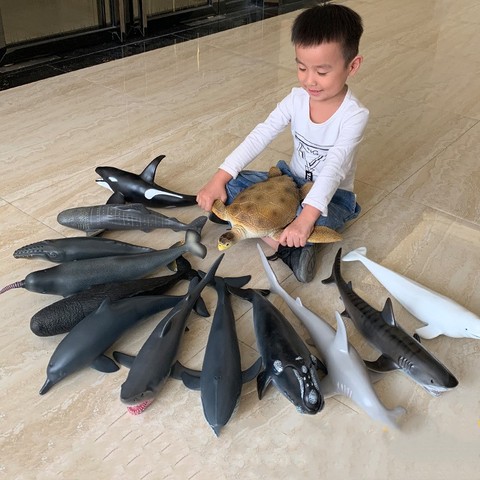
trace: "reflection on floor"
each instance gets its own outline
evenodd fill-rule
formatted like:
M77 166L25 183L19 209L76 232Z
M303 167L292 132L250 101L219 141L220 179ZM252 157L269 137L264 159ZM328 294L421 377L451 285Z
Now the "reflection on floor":
M477 339L438 337L421 343L459 379L458 387L435 398L402 372L388 373L373 386L387 408L402 406L407 410L398 430L373 420L345 395L326 399L325 408L316 415L302 415L271 385L260 402L254 382L245 383L237 410L217 439L204 419L199 392L187 390L181 382L169 378L156 400L139 416L130 415L118 397L128 369L106 374L86 368L65 378L44 395L37 394L45 380L48 362L63 336L39 337L30 332L29 321L36 312L60 298L18 288L2 293L0 419L2 427L0 473L11 479L87 478L190 479L341 479L472 479L478 477L480 343ZM168 189L195 194L237 144L297 82L289 31L296 12L290 13L13 88L0 92L2 180L0 187L0 287L25 278L30 272L51 266L45 261L12 258L16 248L45 239L79 235L56 221L59 212L68 208L105 203L111 193L97 186L95 167L107 164L138 173L157 155L165 155L155 180ZM478 159L480 155L480 87L478 54L480 6L476 0L452 4L441 0L346 0L365 20L365 35L360 48L366 60L350 85L372 114L359 155L356 189L363 214L346 228L341 245L327 245L320 252L317 276L310 285L299 284L281 261L270 263L285 290L336 328L335 311L344 311L336 286L323 284L339 246L346 252L365 245L371 259L452 299L480 315L480 199ZM211 287L203 293L210 317L191 315L178 358L187 367L201 368L217 298ZM222 276L252 275L248 286L265 289L268 285L254 239L228 249L217 273ZM381 311L389 293L359 262L344 263L341 271L359 295ZM258 358L250 303L232 296L243 369ZM158 230L111 232L108 237L162 250L183 239L183 232ZM165 313L157 314L129 331L111 349L135 355ZM204 260L185 254L194 267L206 271L219 255L215 245L225 226L207 222L201 237L209 252ZM290 132L284 132L250 166L262 170L291 154ZM363 358L373 360L378 356L346 318L347 337ZM422 325L394 299L395 320L410 334ZM269 299L292 323L302 339L310 334L276 294ZM187 223L203 213L197 206L158 211ZM188 283L181 281L170 293L186 293Z

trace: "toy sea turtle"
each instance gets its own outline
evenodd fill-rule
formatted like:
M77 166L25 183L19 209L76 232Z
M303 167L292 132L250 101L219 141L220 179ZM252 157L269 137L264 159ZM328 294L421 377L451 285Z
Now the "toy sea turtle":
M295 219L297 210L300 203L312 186L311 181L299 189L292 178L284 174L276 167L272 167L269 172L269 179L253 185L247 188L238 195L231 204L227 206L217 198L212 207L212 212L221 219L231 223L232 228L220 236L218 242L218 249L221 251L229 248L241 239L254 238L270 237L277 241L283 229ZM340 241L342 237L339 233L327 227L316 226L307 241L314 243L327 243Z

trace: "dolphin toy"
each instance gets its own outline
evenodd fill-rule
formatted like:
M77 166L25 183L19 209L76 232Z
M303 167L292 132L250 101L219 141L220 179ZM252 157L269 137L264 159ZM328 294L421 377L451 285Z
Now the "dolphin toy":
M242 384L253 380L258 374L262 366L262 359L260 358L248 369L242 372L240 353L235 325L235 319L226 285L242 287L250 280L250 276L245 277L227 278L215 277L215 284L218 300L207 343L201 372L187 369L180 375L185 385L189 388L201 391L201 400L205 418L217 436L230 419L240 399Z
M121 387L120 400L128 405L128 411L136 415L142 413L153 401L170 375L180 378L175 372L175 367L184 370L177 360L178 353L185 328L192 309L205 286L212 281L224 254L222 254L212 265L208 272L200 282L195 277L190 283L189 292L159 323L148 338L135 357L118 352L113 352L114 359L121 364L130 368L127 378Z
M122 282L116 282L92 286L88 289L59 300L43 308L33 315L30 321L30 330L38 336L49 336L67 333L84 318L98 308L105 299L114 302L123 298L139 295L162 295L182 279L191 280L197 273L186 259L179 257L176 261L178 269L174 274L166 276L139 279Z
M392 271L374 262L366 257L367 248L361 247L346 254L341 260L346 261L361 261L365 266L402 306L425 325L415 331L421 338L430 339L442 335L455 338L471 338L480 339L480 317L452 300L406 277Z
M95 172L103 178L95 180L98 184L115 192L106 203L126 203L124 202L139 203L152 207L174 207L196 205L196 196L178 193L164 188L154 182L156 171L159 164L165 156L161 155L150 162L140 175L134 174L130 172L113 167L104 166L95 168Z
M0 290L0 294L14 288L24 288L32 292L53 294L67 296L86 289L93 285L116 282L145 277L162 266L168 265L177 258L187 252L202 258L206 257L207 249L200 241L200 235L193 231L187 231L184 244L174 245L167 249L145 253L86 259L60 264L50 268L29 273L24 280L12 283Z
M155 229L164 228L170 229L174 231L179 231L192 230L200 233L205 223L207 217L203 216L198 217L189 224L186 224L173 217L169 217L149 209L140 203L123 205L113 204L89 206L85 207L77 207L65 210L61 212L57 215L57 220L61 225L84 231L91 236L96 235L104 230L140 230L146 232L150 232Z
M373 371L384 372L395 370L400 370L409 376L431 394L437 396L444 392L457 386L459 382L450 371L431 354L415 339L409 335L395 322L391 301L388 297L382 312L376 310L355 293L350 282L346 283L341 276L340 267L341 249L338 250L332 270L332 275L322 283L336 283L346 310L345 314L351 319L357 329L372 346L381 352L380 356L375 362L364 361L368 368Z
M336 311L337 328L336 332L327 322L302 305L300 298L294 299L282 288L261 247L257 245L260 255L270 286L270 291L280 296L307 328L326 366L328 373L320 382L320 389L325 398L335 395L342 395L348 397L372 418L380 421L392 427L398 428L398 420L405 412L404 407L397 407L392 410L387 409L380 401L372 385L368 371L362 359L356 350L348 341L345 325L341 316Z
M317 359L312 355L303 341L292 326L280 311L259 292L252 289L240 289L228 287L230 292L252 303L253 307L253 319L258 349L262 357L264 369L257 377L257 391L260 400L270 382L293 404L300 413L309 414L316 414L324 408L324 400L319 384Z
M24 246L16 250L12 255L16 258L39 258L56 263L60 263L89 258L94 258L126 254L153 252L154 249L109 239L98 237L70 237L68 238L62 238L45 240Z
M89 365L101 372L110 373L118 370L117 363L103 354L123 333L140 321L162 310L172 307L181 300L184 296L140 296L123 299L113 303L108 300L104 300L98 309L86 317L79 323L64 337L55 350L48 364L47 371L47 380L39 392L42 396L54 385L69 375Z

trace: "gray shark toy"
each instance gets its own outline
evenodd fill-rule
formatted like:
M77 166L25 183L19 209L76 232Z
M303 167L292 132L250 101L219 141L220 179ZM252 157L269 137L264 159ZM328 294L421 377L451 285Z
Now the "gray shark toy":
M240 289L228 287L229 291L251 302L253 306L253 319L258 349L262 357L264 369L257 377L257 389L260 400L271 381L281 393L292 403L300 413L315 414L322 410L324 406L324 400L319 384L317 359L312 355L303 341L292 326L280 311L258 291L251 289Z
M89 258L94 258L126 254L153 252L154 249L100 237L70 237L68 238L62 238L45 240L24 246L16 250L12 255L16 258L39 258L56 263L60 263Z
M139 296L124 299L111 303L106 299L96 311L86 317L79 323L64 337L55 350L48 364L47 371L47 380L39 392L42 396L54 385L69 375L88 366L92 366L99 371L107 373L117 371L118 367L114 361L103 354L123 333L140 321L162 310L174 307L184 296Z
M350 399L367 413L371 417L393 427L398 427L398 418L405 413L404 407L398 407L392 410L387 409L380 401L373 387L365 364L355 349L348 341L346 329L343 320L336 311L337 328L336 332L328 323L316 315L302 304L300 298L294 300L280 285L261 247L257 245L260 255L270 286L270 291L278 295L284 300L291 310L302 322L308 330L327 368L328 374L320 382L320 388L325 398L335 395L343 395Z
M353 291L351 282L347 283L343 280L340 270L341 249L339 249L334 262L331 276L322 283L336 283L345 306L347 316L351 319L357 329L372 346L381 352L380 356L375 362L364 361L368 368L373 371L382 372L400 370L409 376L431 394L437 396L444 392L457 386L458 382L454 375L415 339L409 335L396 323L393 312L391 300L387 299L385 306L382 312L373 308Z
M207 343L201 372L188 369L181 373L181 378L186 386L191 389L200 390L204 416L216 435L218 436L222 427L226 425L238 404L241 394L242 384L253 380L258 374L262 366L262 359L260 358L248 369L242 373L240 353L235 325L235 319L226 285L241 287L250 280L250 276L246 277L230 278L215 277L215 288L217 292L218 300Z
M223 253L212 265L205 277L198 284L196 277L191 281L188 294L163 318L152 332L135 357L118 352L113 352L114 358L121 364L130 368L127 378L122 385L120 395L121 401L129 405L128 411L135 415L143 412L154 400L170 375L181 378L174 372L175 368L184 369L178 362L177 358L181 342L190 313L205 286L214 278L215 272L223 257Z
M179 245L174 244L171 248L145 253L87 259L64 263L50 268L29 273L24 280L12 283L0 290L0 294L14 288L24 288L32 292L53 294L65 296L84 290L93 285L129 280L144 277L161 267L169 264L184 253L189 252L201 258L206 257L207 249L200 241L200 234L193 231L186 231L185 242Z
M200 233L206 220L206 216L200 216L188 224L181 222L177 218L170 217L146 208L144 205L138 203L123 205L113 204L78 207L65 210L59 213L56 220L62 225L79 230L85 231L90 236L96 235L105 230L139 230L147 232L162 228L178 231L192 230Z
M166 189L155 183L154 180L158 166L165 156L161 155L150 162L140 175L134 174L130 172L113 167L104 166L98 167L94 170L103 178L95 180L98 184L115 192L106 203L126 203L124 202L139 203L152 207L174 207L196 205L196 196L183 194Z

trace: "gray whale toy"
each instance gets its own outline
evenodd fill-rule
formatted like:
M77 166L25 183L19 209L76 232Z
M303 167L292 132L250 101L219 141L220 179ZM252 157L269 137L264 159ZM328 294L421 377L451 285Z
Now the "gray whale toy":
M354 292L351 282L347 283L343 280L340 270L341 249L339 249L336 256L332 270L332 275L322 283L336 283L345 306L346 314L352 321L357 329L369 343L372 346L381 352L380 356L375 362L365 361L365 363L370 370L378 372L385 372L399 370L406 374L432 395L437 396L444 392L457 386L458 381L453 374L415 339L409 335L395 322L391 301L388 297L384 308L381 312L373 308Z
M49 239L24 246L16 250L12 255L16 258L38 258L50 261L56 263L60 263L90 258L94 258L126 254L143 253L155 251L154 249L114 240L100 237L70 237L66 238Z
M95 180L98 184L115 192L106 203L123 203L127 202L136 203L142 203L151 207L174 207L196 205L196 196L183 194L169 190L155 183L154 180L158 166L165 156L161 155L150 162L140 175L113 167L105 166L96 167L95 172L103 178Z
M335 312L337 327L336 331L325 321L316 315L302 304L300 298L294 300L280 285L261 247L257 245L260 255L270 286L270 291L278 295L284 300L291 310L302 322L308 330L326 366L328 373L320 382L320 388L325 398L335 395L343 395L350 399L371 417L392 427L398 428L398 420L405 412L404 407L397 407L392 410L387 409L380 401L372 385L369 374L364 362L355 349L348 341L345 325L339 313Z

